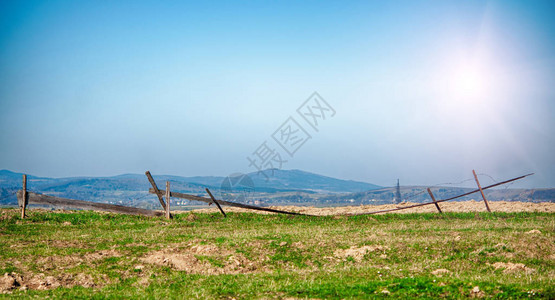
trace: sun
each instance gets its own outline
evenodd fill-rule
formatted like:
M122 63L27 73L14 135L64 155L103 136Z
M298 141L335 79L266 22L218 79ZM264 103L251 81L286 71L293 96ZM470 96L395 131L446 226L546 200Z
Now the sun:
M462 96L470 96L475 97L483 95L485 93L486 87L485 83L487 79L483 70L476 66L463 66L458 70L456 70L453 83L454 87L454 92Z
M466 102L472 102L483 98L488 95L488 84L491 80L489 73L490 73L486 66L476 63L463 63L452 68L449 73L448 78L449 82L448 83L449 94L453 97L463 100Z
M450 122L461 121L457 124L466 124L464 120L468 120L474 122L480 116L484 117L492 111L500 100L499 85L500 77L494 75L499 73L495 67L496 65L492 60L477 56L462 55L454 51L445 57L441 66L436 75L437 80L434 82L435 100L437 112L446 120Z

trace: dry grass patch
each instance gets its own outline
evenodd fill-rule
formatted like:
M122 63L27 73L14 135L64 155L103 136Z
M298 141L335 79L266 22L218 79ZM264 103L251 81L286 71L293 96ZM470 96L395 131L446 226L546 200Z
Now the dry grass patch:
M497 270L498 269L504 269L503 272L505 273L524 272L528 274L535 272L536 270L532 268L530 268L521 263L516 263L506 262L508 263L502 262L497 262L491 265Z
M272 206L269 208L318 216L336 216L361 213L365 213L407 207L419 203L403 202L398 204L374 205L343 206L337 207L289 206ZM506 201L489 201L490 208L496 212L555 212L555 203L549 202L534 203L530 202ZM451 201L443 202L439 204L443 212L484 212L486 209L483 201L473 200L467 201ZM437 211L434 205L428 205L408 209L395 211L394 213L436 213ZM257 211L233 207L224 207L225 212L245 212L263 214L273 214L265 211ZM202 208L193 211L201 213L218 213L218 208Z

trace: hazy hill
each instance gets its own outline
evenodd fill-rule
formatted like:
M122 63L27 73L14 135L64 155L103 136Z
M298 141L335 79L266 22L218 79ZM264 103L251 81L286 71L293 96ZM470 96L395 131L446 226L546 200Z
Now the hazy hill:
M47 178L28 175L28 190L68 198L105 202L116 202L123 203L148 197L148 190L151 186L144 174L124 174L110 177L80 177L58 178ZM248 174L253 180L256 192L268 194L276 193L299 192L311 194L317 192L326 194L331 193L346 193L359 192L379 188L378 186L368 183L338 179L298 170L266 170L267 174L271 176L269 180L257 173ZM169 175L152 175L161 189L166 181L170 181L173 190L187 193L205 195L205 187L218 192L225 177L213 176L205 176L185 177ZM16 197L9 194L21 188L22 174L6 170L0 170L0 204L16 203Z
M274 170L265 170L269 178L257 173L248 174L255 186L255 191L245 201L256 204L338 205L381 204L393 202L395 189L391 187L384 188L368 183L337 179L299 170ZM144 174L125 174L111 177L88 177L48 178L28 175L28 190L61 197L99 202L117 203L143 207L157 207L156 197L148 192L150 185ZM154 174L153 176L160 188L165 188L165 181L170 181L172 190L192 194L206 196L205 188L210 188L216 197L221 198L221 185L225 177L215 176L204 176L186 177ZM501 189L485 190L486 196L489 200L524 201L555 201L555 189ZM0 169L0 204L17 204L14 192L21 188L22 174ZM412 202L429 202L430 198L424 186L402 186L401 190L402 200ZM443 199L462 194L472 190L468 188L452 187L436 187L432 189L437 199ZM480 194L472 194L459 200L480 199Z
M348 180L344 180L333 178L299 170L288 170L273 169L264 171L269 178L255 172L248 175L253 179L256 187L268 187L285 190L303 190L324 193L338 193L359 192L378 189L382 187L373 184L362 182Z
M378 204L391 203L396 189L393 187L379 189L355 193L336 195L328 195L318 199L321 204L337 204L341 203L354 205L365 204ZM489 189L484 191L486 198L490 201L514 201L537 202L551 202L555 201L555 188L545 189L507 189L499 188L497 189ZM400 188L402 201L420 203L432 201L425 186L404 186ZM448 187L447 186L430 188L437 200L446 199L470 192L475 188ZM457 201L476 200L481 200L481 194L478 192L456 199Z

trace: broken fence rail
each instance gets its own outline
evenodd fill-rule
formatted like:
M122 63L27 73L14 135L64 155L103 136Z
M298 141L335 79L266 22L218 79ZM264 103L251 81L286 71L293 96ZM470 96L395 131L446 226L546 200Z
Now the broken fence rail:
M17 192L18 201L23 209L29 204L49 205L82 209L96 210L110 212L134 215L141 215L155 217L165 216L164 212L139 208L110 204L63 198L52 196L21 190ZM26 198L25 204L23 201L23 195L26 194Z
M225 217L226 217L226 213L223 210L220 205L216 200L214 196L212 194L208 188L205 189L208 194L212 200L212 201L218 208L223 215Z
M278 213L293 215L308 215L304 214L295 212L284 211L275 209L256 206L227 201L223 200L214 199L217 204L241 208L256 210L271 212ZM172 197L184 199L189 200L204 202L210 204L214 203L212 199L193 195L175 192L170 192L170 196ZM156 194L156 192L153 188L149 188L149 193ZM160 194L165 194L165 190L159 190Z
M533 173L528 174L511 179L491 185L484 187L456 196L445 199L439 200L432 202L422 203L408 206L404 207L397 207L397 208L378 211L362 213L345 214L346 216L367 215L382 213L401 210L428 205L431 205L452 200L459 198L491 188L498 186L524 178L533 175Z

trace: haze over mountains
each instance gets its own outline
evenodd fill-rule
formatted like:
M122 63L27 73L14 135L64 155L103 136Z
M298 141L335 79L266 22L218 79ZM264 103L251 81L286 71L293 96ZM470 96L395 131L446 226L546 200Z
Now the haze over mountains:
M129 200L145 195L150 186L145 174L124 174L110 177L84 177L50 178L28 175L28 190L63 197L94 201ZM261 174L253 173L247 174L253 181L255 191L261 193L288 193L292 192L329 194L361 192L381 188L379 186L369 183L338 179L298 170L275 170L266 170L267 178ZM158 185L162 185L166 180L171 182L172 190L194 194L205 194L205 188L218 191L226 177L218 176L203 176L187 177L167 175L160 175L152 174ZM22 174L6 170L0 170L0 198L7 196L10 192L21 188ZM11 202L4 201L0 203L13 203L15 198L9 197Z
M376 204L393 203L394 187L382 187L369 183L333 178L299 170L275 170L266 170L267 178L261 174L253 173L248 174L255 189L245 201L260 204L336 205ZM28 175L28 190L40 193L67 198L156 208L155 196L147 193L150 186L145 174L124 174L110 177L86 177L50 178ZM219 199L225 196L220 193L224 176L202 176L188 177L152 174L158 185L162 187L166 181L170 181L172 190L185 193L206 196L205 188L210 188ZM525 201L555 201L555 189L498 189L487 191L487 196L490 200ZM13 193L21 188L22 174L6 170L0 170L0 205L15 205L18 201ZM403 186L401 190L403 200L414 202L428 202L430 197L425 192L425 187ZM434 192L438 198L444 198L468 192L473 189L456 187L435 187ZM478 195L469 195L462 200L477 199ZM179 202L183 205L189 205L189 202Z

